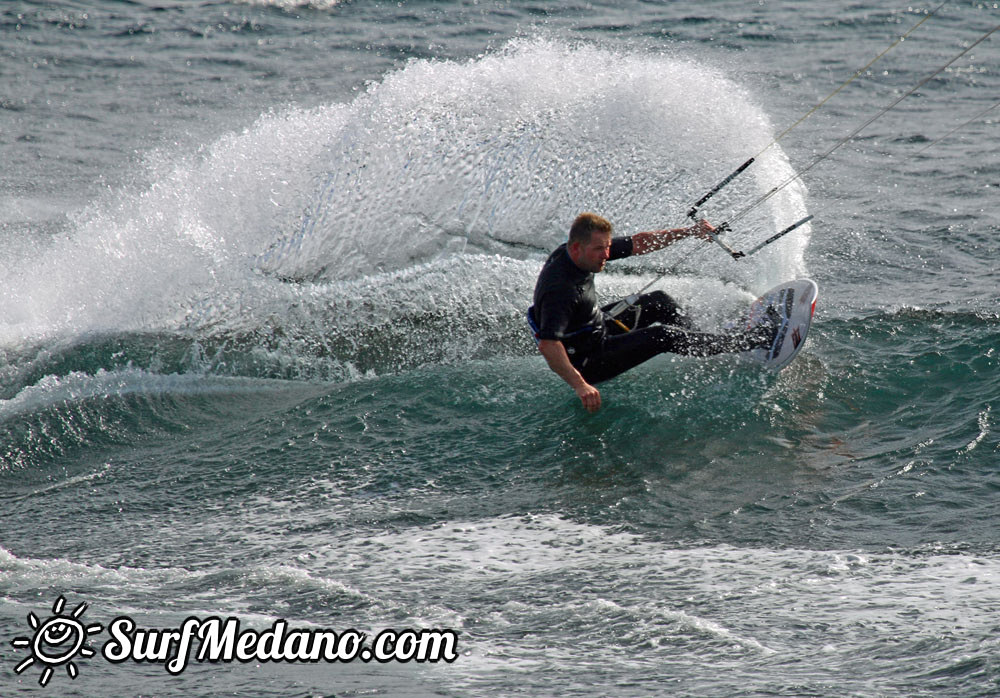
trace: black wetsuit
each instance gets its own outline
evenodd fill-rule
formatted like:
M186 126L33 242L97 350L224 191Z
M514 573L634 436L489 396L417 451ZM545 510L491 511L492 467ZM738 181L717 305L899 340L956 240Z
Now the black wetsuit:
M599 308L593 273L579 268L570 257L564 243L549 256L538 278L528 315L536 340L559 340L565 346L571 362L589 384L607 380L663 352L702 356L754 348L754 339L744 334L716 335L692 331L690 320L680 312L678 305L665 292L657 291L640 296L635 306L616 318L628 327L625 331L605 314L615 303ZM612 238L609 261L626 257L633 253L632 237Z

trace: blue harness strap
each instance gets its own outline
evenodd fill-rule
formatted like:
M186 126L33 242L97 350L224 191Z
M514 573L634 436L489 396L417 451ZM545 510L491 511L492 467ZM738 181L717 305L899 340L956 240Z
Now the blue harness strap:
M540 342L540 330L534 318L533 312L534 306L528 308L526 315L527 321L536 345ZM595 329L593 325L587 325L564 335L561 339L570 339L591 332ZM572 348L568 348L569 353L574 353Z
M534 306L530 306L527 311L527 321L536 345L540 342L539 333L540 331L534 319L533 314Z

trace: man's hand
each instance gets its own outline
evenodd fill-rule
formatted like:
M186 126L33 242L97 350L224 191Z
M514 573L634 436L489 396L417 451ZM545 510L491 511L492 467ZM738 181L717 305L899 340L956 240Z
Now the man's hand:
M688 228L689 235L697 236L709 241L713 241L711 235L716 229L707 220L703 219L698 221L695 225Z
M584 384L574 389L579 397L584 407L588 412L593 413L599 410L601 406L601 397L599 391L593 386L587 383L582 383Z
M571 363L568 355L564 346L559 340L539 340L538 346L539 350L545 358L550 368L573 388L585 408L592 413L597 411L601 405L601 399L599 391L587 382Z

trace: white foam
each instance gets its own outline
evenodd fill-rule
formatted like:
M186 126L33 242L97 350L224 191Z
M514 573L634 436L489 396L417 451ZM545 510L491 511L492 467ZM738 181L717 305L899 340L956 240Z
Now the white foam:
M620 233L665 226L704 190L771 139L767 116L744 90L714 68L666 54L622 52L543 39L519 39L494 52L468 61L412 61L348 103L267 114L247 129L222 136L196 153L150 152L134 186L109 193L75 216L67 232L26 257L21 250L0 250L0 268L6 281L0 300L0 347L42 343L94 333L202 331L266 326L310 305L301 330L324 336L329 324L318 325L337 283L396 280L381 275L423 267L443 258L481 253L534 258L564 240L568 224L580 209L598 210L614 220ZM807 229L738 265L708 246L678 249L702 277L756 289L801 267ZM742 223L729 239L737 247L796 219L804 209L802 189L791 186ZM770 149L750 173L736 180L718 202L759 194L791 172L780 150ZM454 291L470 286L469 267L435 276L436 282ZM393 312L400 294L366 298L371 317ZM518 274L508 291L519 304L530 297L533 274Z
M979 610L1000 606L1000 561L947 550L908 553L745 548L722 545L679 547L636 535L571 521L555 515L487 519L373 534L359 546L345 546L342 540L314 549L310 575L340 580L367 579L366 594L396 599L413 591L421 580L435 579L439 607L449 605L446 588L493 590L508 600L477 627L487 645L496 644L510 626L533 627L543 616L581 624L579 642L599 642L601 623L631 627L631 641L659 643L678 633L697 633L709 640L764 655L783 653L795 656L823 650L833 637L846 639L877 618L883 633L916 632L930 637L951 632L985 633L990 622ZM544 589L557 578L562 591L554 597ZM913 629L914 614L921 618L920 629ZM808 631L825 626L825 633ZM858 647L853 639L844 647Z
M194 574L186 570L174 569L146 569L126 567L110 568L97 564L84 564L65 559L41 559L17 556L0 546L0 581L9 592L35 590L39 588L85 588L99 586L115 589L128 585L130 593L149 592Z
M238 378L213 378L209 380L197 374L160 374L137 368L125 368L114 370L99 369L94 374L74 371L62 376L49 375L26 387L11 399L0 399L0 419L5 420L17 416L40 412L54 405L74 404L96 398L121 398L133 395L149 395L168 394L172 395L247 392L259 391L266 385L275 386L281 382Z

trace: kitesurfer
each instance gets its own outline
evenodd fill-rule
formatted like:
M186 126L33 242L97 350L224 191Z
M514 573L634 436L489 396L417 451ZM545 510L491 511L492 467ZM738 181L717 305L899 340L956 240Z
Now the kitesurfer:
M661 290L643 294L619 316L612 318L608 313L615 303L599 308L593 275L603 270L607 261L649 253L686 238L695 236L708 239L715 228L703 220L690 227L638 233L624 237L613 237L611 222L593 213L582 213L573 221L567 241L551 253L539 274L528 318L539 349L551 369L572 387L587 410L593 412L601 407L601 396L594 384L614 377L663 352L700 356L743 351L769 345L775 336L776 325L767 323L747 332L712 334L695 331L690 320L671 297Z

